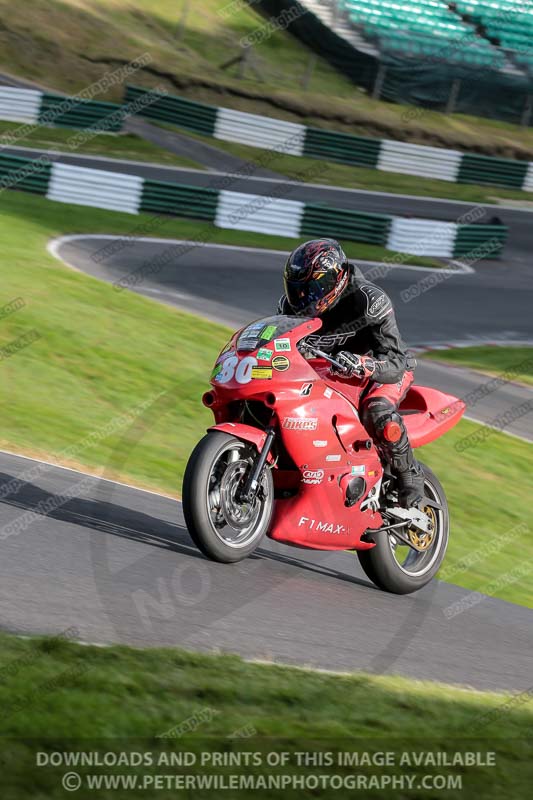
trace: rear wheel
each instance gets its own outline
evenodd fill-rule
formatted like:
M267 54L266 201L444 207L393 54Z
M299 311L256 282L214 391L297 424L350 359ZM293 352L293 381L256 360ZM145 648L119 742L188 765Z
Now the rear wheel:
M184 477L182 502L185 519L191 537L199 549L212 560L228 563L243 560L256 549L270 525L274 504L274 490L271 470L267 468L263 471L261 485L254 501L243 503L237 496L257 456L257 451L252 445L220 431L210 431L197 445L188 462Z
M358 558L365 573L370 580L383 590L399 594L411 593L425 586L437 573L445 556L449 535L449 517L448 506L443 487L432 471L426 465L421 464L424 474L425 495L431 500L439 504L441 508L435 508L429 505L421 510L430 517L433 523L433 531L427 534L406 526L400 529L403 536L409 538L415 549L404 544L392 531L375 534L375 547L369 550L358 551Z

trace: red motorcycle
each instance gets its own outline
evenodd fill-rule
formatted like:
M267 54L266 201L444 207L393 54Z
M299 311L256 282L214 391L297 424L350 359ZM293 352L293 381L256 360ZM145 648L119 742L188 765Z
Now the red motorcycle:
M216 423L194 449L184 475L183 506L186 523L193 541L206 556L220 562L238 562L254 552L265 534L275 541L300 547L324 550L355 550L366 575L381 589L401 594L419 590L437 573L446 552L449 534L449 515L445 492L433 472L424 464L425 497L421 508L399 508L395 480L359 419L358 405L368 379L347 379L331 370L331 365L342 371L342 365L313 345L313 334L323 325L319 319L275 315L255 322L235 333L217 359L211 378L212 389L204 394L202 403L213 411ZM459 421L466 407L461 400L433 389L413 385L400 406L413 448L419 447L441 436Z

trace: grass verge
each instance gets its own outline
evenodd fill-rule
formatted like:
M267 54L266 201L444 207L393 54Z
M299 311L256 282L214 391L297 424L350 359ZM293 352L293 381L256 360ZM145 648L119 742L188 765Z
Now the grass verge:
M424 358L470 368L488 375L500 376L505 380L515 381L533 385L533 347L480 346L480 347L457 348L450 350L429 352L424 354Z
M212 419L200 402L214 359L229 335L227 330L129 292L116 292L113 287L62 266L46 252L46 243L55 235L86 231L131 233L132 219L126 215L54 203L22 193L3 193L1 227L3 305L22 297L23 308L0 319L0 348L6 348L33 330L39 339L7 357L2 351L0 397L3 412L0 446L43 458L55 457L70 465L81 467L145 487L158 489L177 495L188 454ZM533 556L529 502L533 486L533 473L523 468L531 459L531 445L492 431L480 442L464 446L464 439L479 431L481 426L465 421L442 439L422 449L420 455L439 475L449 496L454 530L443 577L468 589L483 591L513 602L533 606L533 600L527 574L515 575L516 553L520 553L520 563L530 563ZM161 393L159 397L130 425L110 425ZM198 223L178 223L172 219L164 234L190 236ZM250 238L233 231L220 231L221 241L250 243ZM108 435L94 437L94 432L108 431Z
M202 0L201 4L189 3L186 17L183 6L172 0L53 0L30 0L18 5L6 0L0 0L0 18L4 27L0 64L5 70L71 94L101 78L105 72L148 51L152 62L133 78L135 83L161 87L206 102L356 133L525 159L533 157L533 132L530 128L464 115L450 115L372 100L322 59L318 59L306 91L302 84L309 65L309 50L287 32L279 30L253 48L258 74L248 70L243 79L238 79L238 67L223 71L222 65L241 52L239 41L266 23L253 9L253 3L230 4L227 0ZM120 86L109 92L109 99L120 99Z
M322 774L349 777L379 775L415 776L410 790L405 782L400 794L389 785L374 796L416 798L440 797L529 798L531 776L533 707L532 697L459 690L453 687L392 676L333 675L271 665L249 664L234 656L199 655L173 649L85 648L61 638L20 639L0 633L0 698L2 709L0 729L4 738L2 778L4 798L68 797L61 787L62 776L73 768L36 765L36 751L49 755L58 751L153 753L152 766L75 767L87 792L86 775L150 775L296 775L303 779ZM221 795L205 788L184 795L171 786L141 788L98 792L97 797L212 797ZM413 753L445 753L449 759L465 751L481 753L485 766L414 766ZM354 797L355 787L333 790L327 786L309 791L237 791L224 794L229 797ZM385 751L394 754L393 766L339 766L339 753L357 751L378 759ZM258 752L261 765L216 767L216 752L235 759L237 753ZM460 778L461 785L437 791L420 787L423 775ZM328 753L333 763L303 765L296 752ZM265 766L267 752L289 753L287 766ZM190 767L168 766L171 757L185 751L197 762ZM494 753L494 766L486 765L487 751ZM409 761L400 766L401 753L410 753Z
M93 135L85 142L81 148L70 149L69 142L73 142L78 132L65 128L24 125L25 135L21 138L17 138L16 145L20 147L38 148L50 150L56 150L72 154L93 155L99 155L112 158L145 161L158 163L162 165L177 166L199 169L203 169L202 165L191 159L179 156L142 139L134 134L127 133L113 134L99 134ZM4 145L9 146L9 139L2 138L7 134L11 134L23 127L18 123L0 121L0 148Z

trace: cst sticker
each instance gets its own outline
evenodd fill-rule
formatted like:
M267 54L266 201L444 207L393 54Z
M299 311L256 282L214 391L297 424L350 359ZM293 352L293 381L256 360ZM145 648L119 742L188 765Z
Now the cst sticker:
M324 470L319 469L317 470L304 470L302 477L302 483L309 485L318 485L322 483L324 476Z
M290 367L290 363L289 359L285 356L277 355L272 360L272 366L275 370L280 371L285 371Z
M327 447L329 441L325 440L313 440L313 446L317 448L322 448Z
M251 370L251 379L272 379L272 367L254 366Z
M331 462L337 462L341 460L341 456L340 454L338 455L327 455L326 457L326 461Z
M331 398L333 394L333 390L331 388L327 387L324 391L324 396L329 399Z
M260 348L257 353L257 357L258 361L268 361L268 362L272 359L273 353L270 349L264 348Z
M276 352L291 351L291 343L289 338L282 338L274 340L274 347Z
M311 392L313 387L313 383L307 383L302 386L299 392L300 396L309 396Z
M364 475L366 472L366 466L364 465L359 465L355 466L352 466L351 470L351 474L352 476L359 475Z

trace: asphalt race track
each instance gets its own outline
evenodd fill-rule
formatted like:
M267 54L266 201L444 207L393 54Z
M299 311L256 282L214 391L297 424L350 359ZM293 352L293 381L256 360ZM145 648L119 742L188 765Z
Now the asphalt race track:
M193 649L237 652L245 656L336 670L364 670L374 673L393 673L484 688L523 691L530 687L533 662L531 610L436 581L414 595L400 598L376 590L362 575L355 555L295 550L266 540L254 556L237 565L219 565L206 560L194 547L184 527L179 503L172 499L5 453L0 454L0 499L2 510L2 628L22 633L59 632L75 625L81 640L149 645L178 645ZM518 268L502 303L503 287L508 284L505 266L468 275L452 275L411 303L402 303L400 292L432 272L401 269L382 281L398 305L399 321L409 343L477 338L525 340L530 336L531 280ZM234 323L270 312L280 293L280 254L204 246L187 254L137 288L151 297ZM69 239L55 243L53 251L70 265L115 282L152 257L169 243L139 242L98 263L90 255L110 240L104 237ZM424 365L417 378L460 394L487 380L475 373ZM528 390L509 383L474 405L471 415L485 420L532 395ZM52 509L47 515L36 514L6 536L6 526L47 500ZM530 413L507 429L529 438ZM230 263L236 268L228 279L225 268ZM5 487L15 477L21 484ZM464 609L452 605L464 599Z
M87 478L69 470L45 466L19 457L0 453L0 489L15 476L24 481L22 489L2 500L2 526L9 524L42 501L76 495L46 516L38 516L27 529L4 540L0 565L2 592L1 627L20 633L40 632L57 633L76 626L81 640L96 642L122 642L140 646L177 645L192 649L237 652L246 657L309 665L330 670L363 670L378 674L389 672L489 689L524 690L530 687L533 662L531 643L533 613L528 609L489 598L473 599L473 606L447 620L445 610L460 599L473 597L468 590L435 581L415 595L402 597L381 593L362 576L356 555L297 550L268 541L250 558L234 566L208 562L194 547L183 524L180 504L176 501L94 478L87 487Z

